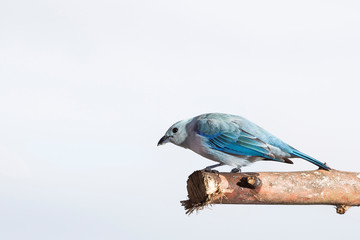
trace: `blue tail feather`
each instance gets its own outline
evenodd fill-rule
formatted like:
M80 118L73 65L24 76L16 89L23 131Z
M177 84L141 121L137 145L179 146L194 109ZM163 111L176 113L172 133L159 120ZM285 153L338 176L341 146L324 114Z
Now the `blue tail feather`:
M310 162L316 165L321 168L326 170L330 170L331 168L327 166L323 163L303 153L295 149L293 149L291 153L293 155L297 157L301 158Z

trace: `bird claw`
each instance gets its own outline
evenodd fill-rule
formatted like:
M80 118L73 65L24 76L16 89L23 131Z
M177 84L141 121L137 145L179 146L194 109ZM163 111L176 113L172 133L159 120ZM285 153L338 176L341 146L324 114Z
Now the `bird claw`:
M204 169L205 172L214 173L218 175L219 175L219 171L207 168Z

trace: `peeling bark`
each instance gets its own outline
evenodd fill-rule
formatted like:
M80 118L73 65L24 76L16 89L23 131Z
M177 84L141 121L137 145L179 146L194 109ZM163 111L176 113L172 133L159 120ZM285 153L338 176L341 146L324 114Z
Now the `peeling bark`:
M181 202L188 214L192 213L195 210L201 209L210 204L273 204L296 205L336 205L338 214L344 214L350 206L360 206L360 173L333 170L327 171L322 169L314 171L290 172L270 172L248 173L212 173L201 171L197 171L190 175L187 184L188 195L189 199Z

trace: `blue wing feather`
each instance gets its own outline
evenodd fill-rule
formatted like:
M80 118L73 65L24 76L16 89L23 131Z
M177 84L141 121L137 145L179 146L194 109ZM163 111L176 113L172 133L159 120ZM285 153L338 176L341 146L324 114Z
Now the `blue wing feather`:
M231 154L237 155L250 156L257 156L267 158L271 158L270 152L267 148L265 143L262 143L258 140L252 136L249 138L250 135L246 133L244 135L238 134L229 133L229 132L224 133L220 132L216 134L211 135L207 135L199 131L197 132L208 140L208 144L211 148Z
M267 158L272 158L271 152L268 148L267 144L251 134L241 129L236 123L229 121L223 121L220 119L210 119L207 118L199 120L198 124L197 133L206 138L209 146L217 150L225 152L230 154L248 156L257 156Z

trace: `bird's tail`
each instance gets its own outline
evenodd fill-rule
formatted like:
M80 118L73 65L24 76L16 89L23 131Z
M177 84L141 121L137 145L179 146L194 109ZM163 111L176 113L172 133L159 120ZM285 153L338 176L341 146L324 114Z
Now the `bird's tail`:
M296 157L298 157L306 160L316 165L321 168L326 170L330 170L331 168L327 166L323 163L303 153L295 149L292 149L292 150L291 154L295 156Z

